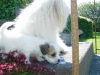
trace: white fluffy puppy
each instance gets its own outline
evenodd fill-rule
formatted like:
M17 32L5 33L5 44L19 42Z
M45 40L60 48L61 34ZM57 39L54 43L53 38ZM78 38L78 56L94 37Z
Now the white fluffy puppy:
M60 60L60 54L64 51L60 48L59 47L59 46L53 43L49 43L49 42L39 37L28 36L17 32L13 32L13 30L7 30L7 26L8 28L11 24L11 22L8 22L4 23L1 27L1 36L0 41L1 39L0 44L1 42L0 47L1 47L3 52L7 53L11 51L18 50L19 53L21 53L25 54L26 58L26 62L27 60L30 64L29 59L31 56L37 56L35 57L39 60L37 61L43 61L45 60L41 57L43 57L49 62L54 64L59 62Z
M16 19L15 22L15 27L16 25L15 29L20 32L24 34L35 36L43 38L51 42L52 42L59 44L63 49L65 46L65 45L61 39L60 39L59 35L59 31L62 31L65 26L69 12L69 10L65 2L63 1L65 0L36 0L33 2L28 6L24 9L23 10Z

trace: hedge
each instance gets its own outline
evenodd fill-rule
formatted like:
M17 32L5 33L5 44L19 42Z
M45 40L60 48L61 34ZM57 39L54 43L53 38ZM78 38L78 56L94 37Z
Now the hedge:
M16 16L16 11L15 10L19 8L23 8L21 7L25 6L25 2L24 4L23 0L0 0L0 20L10 21L13 20Z
M92 20L91 20L88 18L80 16L78 16L78 21L79 29L80 29L84 32L83 37L88 38L94 37L93 36L93 24ZM71 21L70 14L67 20L66 27L63 31L64 32L68 32L70 30L71 32ZM69 29L69 30L68 31L68 29Z

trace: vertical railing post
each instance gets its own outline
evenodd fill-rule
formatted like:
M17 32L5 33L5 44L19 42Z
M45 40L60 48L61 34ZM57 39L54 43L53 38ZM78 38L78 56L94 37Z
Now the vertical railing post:
M72 70L72 75L80 75L79 72L79 41L78 28L78 18L77 5L77 0L71 0L71 23L72 37L72 56L73 60L71 61L73 61Z

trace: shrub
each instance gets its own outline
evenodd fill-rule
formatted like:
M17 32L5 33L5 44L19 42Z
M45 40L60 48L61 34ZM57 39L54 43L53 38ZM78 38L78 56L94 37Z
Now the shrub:
M16 16L16 11L14 11L18 8L22 8L21 7L25 6L25 2L24 4L23 0L0 0L0 20L7 20L5 21L13 20Z
M93 22L89 19L85 17L79 16L78 17L78 21L79 29L80 29L84 32L83 37L88 38L93 37ZM70 14L67 20L66 27L63 32L69 31L70 30L71 32L71 21ZM68 29L69 29L69 30L68 31Z

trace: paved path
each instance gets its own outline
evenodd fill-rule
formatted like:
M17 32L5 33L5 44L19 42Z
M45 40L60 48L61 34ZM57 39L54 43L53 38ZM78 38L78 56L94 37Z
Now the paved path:
M100 55L94 55L91 67L90 72L90 74L88 75L100 75Z

